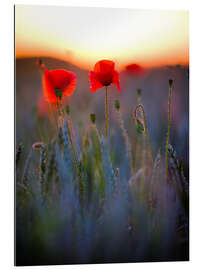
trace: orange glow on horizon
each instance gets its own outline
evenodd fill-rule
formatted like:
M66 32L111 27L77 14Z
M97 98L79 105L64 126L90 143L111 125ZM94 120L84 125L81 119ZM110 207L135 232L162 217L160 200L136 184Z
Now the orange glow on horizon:
M168 11L121 9L91 8L84 8L40 6L31 6L17 5L15 8L15 38L16 58L33 57L51 57L66 61L85 69L93 69L94 64L99 60L104 59L108 59L112 60L116 63L116 67L120 70L129 63L136 63L145 68L148 68L165 65L174 65L178 64L185 65L189 65L189 42L188 11Z

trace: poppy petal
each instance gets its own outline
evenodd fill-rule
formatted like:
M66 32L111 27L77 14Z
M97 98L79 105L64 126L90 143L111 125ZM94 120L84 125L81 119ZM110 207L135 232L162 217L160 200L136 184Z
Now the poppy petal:
M120 87L119 74L117 71L114 71L112 82L114 84L117 86L119 92L122 92Z
M93 92L94 92L103 87L103 86L97 79L95 75L95 72L91 71L89 73L90 87L90 91Z
M69 82L68 86L65 87L63 93L64 95L69 96L74 92L76 85L77 80L76 75L72 72L68 72L68 74L67 74L69 77Z
M97 79L102 85L107 86L111 84L112 82L113 74L114 70L114 66L115 66L114 62L110 60L102 60L98 62L97 62L94 67L94 71Z
M46 99L51 103L55 103L57 102L57 98L55 92L55 88L59 89L63 91L63 95L70 96L73 92L75 88L76 84L76 75L72 72L61 69L54 70L48 71L47 69L45 70L44 71L43 84L44 94Z
M126 71L130 73L131 74L140 76L138 75L144 75L145 71L144 72L144 68L143 68L139 65L135 63L131 64L130 64L125 67Z
M115 64L113 61L109 60L100 60L102 61L98 61L95 65L94 68L94 72L97 73L105 74L112 73L113 73Z
M49 77L51 82L54 87L60 89L64 89L69 83L70 79L70 75L69 73L71 72L62 69L59 69L55 70L50 70L49 73Z
M47 101L51 103L56 103L57 101L56 95L55 94L55 90L51 81L50 74L49 76L49 71L46 69L45 68L43 79L43 87L44 95Z

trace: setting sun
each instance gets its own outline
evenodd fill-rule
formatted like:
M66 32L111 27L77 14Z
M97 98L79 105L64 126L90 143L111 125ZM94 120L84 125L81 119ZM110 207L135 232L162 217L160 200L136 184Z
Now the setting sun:
M140 64L145 67L178 64L188 64L189 60L189 31L188 26L189 16L187 11L162 11L123 9L89 8L79 8L69 7L67 10L62 7L38 6L31 6L17 5L15 9L16 53L17 58L23 57L42 56L56 57L87 69L91 67L94 62L100 59L112 59L119 64L119 69L130 62L135 62Z

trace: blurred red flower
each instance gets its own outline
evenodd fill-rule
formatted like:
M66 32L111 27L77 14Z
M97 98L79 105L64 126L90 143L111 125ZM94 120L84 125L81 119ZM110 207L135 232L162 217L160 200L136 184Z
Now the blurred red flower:
M112 61L108 60L101 60L96 63L94 67L94 71L90 71L89 75L90 83L90 91L94 92L103 87L103 86L107 86L113 83L114 84L117 86L119 92L120 91L121 92L119 80L119 76L118 72L114 69L115 65L116 64Z
M125 67L126 71L127 71L132 74L135 75L143 75L144 73L144 69L139 65L135 63L131 63L133 64L130 64Z
M45 97L48 102L53 103L57 103L58 98L59 99L56 95L56 89L62 91L62 96L69 96L74 92L76 84L76 75L72 72L61 69L47 71L49 70L47 69L44 70L43 83L43 88Z

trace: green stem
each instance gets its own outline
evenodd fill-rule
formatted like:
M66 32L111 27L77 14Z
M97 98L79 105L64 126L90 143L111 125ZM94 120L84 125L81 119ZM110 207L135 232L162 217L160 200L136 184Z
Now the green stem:
M63 115L64 117L65 113L63 105L62 98L59 99L60 101L59 105L60 103L60 108Z
M167 178L168 170L168 148L170 136L171 119L171 103L172 89L172 85L169 85L169 95L168 110L168 129L166 143L166 159L165 157L166 165L166 176Z
M57 99L57 107L58 115L60 116L61 115L60 106L58 101L58 97Z
M107 138L108 136L108 126L109 118L108 103L108 88L106 85L105 90L105 134Z

